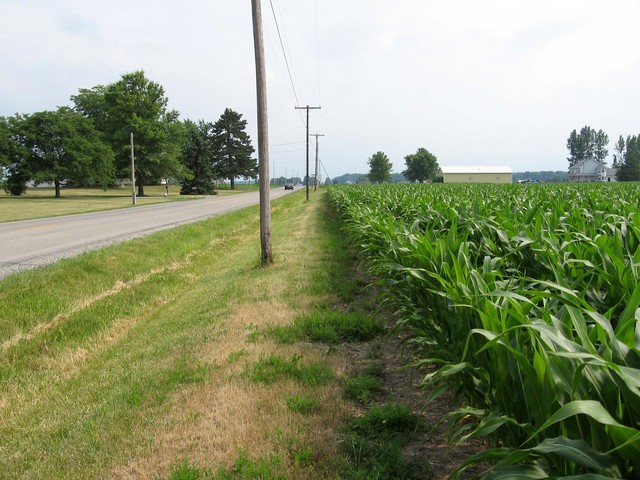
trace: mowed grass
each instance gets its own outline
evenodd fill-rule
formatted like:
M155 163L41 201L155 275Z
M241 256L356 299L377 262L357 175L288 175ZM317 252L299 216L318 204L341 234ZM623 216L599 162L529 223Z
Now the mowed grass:
M55 198L55 192L53 188L29 188L24 195L18 197L10 196L0 189L0 222L5 222L74 214L132 207L131 187L123 187L104 190L100 188L62 188L61 198ZM145 205L168 202L190 200L197 197L190 195L180 195L180 186L169 185L168 196L165 186L161 185L145 186L145 196L136 198L136 205ZM237 185L237 190L219 190L219 195L230 195L257 190L257 185Z
M9 276L0 282L0 478L166 478L179 472L204 476L206 472L226 472L263 466L269 473L259 478L335 478L348 458L336 440L355 408L342 394L349 363L334 351L309 343L282 343L267 333L290 324L300 315L345 308L345 294L351 298L358 287L351 275L351 257L324 208L322 190L306 203L302 191L272 202L272 229L275 263L271 268L259 267L260 250L258 206L89 253L42 268Z

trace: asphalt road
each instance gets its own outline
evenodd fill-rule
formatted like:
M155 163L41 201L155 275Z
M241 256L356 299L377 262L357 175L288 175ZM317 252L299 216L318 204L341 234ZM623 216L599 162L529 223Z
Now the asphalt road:
M259 203L259 192L252 192L225 196L217 196L194 200L142 206L92 213L4 223L0 223L0 278L14 272L47 264L63 258L71 257L83 252L145 235L151 233L204 219ZM270 199L272 200L289 193L282 189L271 190Z

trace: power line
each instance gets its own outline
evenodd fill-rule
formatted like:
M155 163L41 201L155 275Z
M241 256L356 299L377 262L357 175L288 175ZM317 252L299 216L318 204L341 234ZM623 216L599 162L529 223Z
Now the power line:
M308 105L304 107L297 106L294 108L299 110L306 109L306 200L309 201L309 111L312 109L321 109L320 105L312 107Z
M316 152L315 171L314 188L314 192L317 191L318 177L319 173L318 169L319 157L319 137L324 136L324 134L311 134L311 136L315 136L316 138Z
M294 152L298 152L305 151L301 149L297 149L295 150L290 150L274 151L270 150L271 153L274 154L290 153ZM300 160L296 160L294 161L298 161Z
M278 68L279 74L286 78L287 74L285 69L282 65L282 61L280 59L279 52L277 48L274 43L274 40L272 39L272 35L269 34L269 30L265 30L266 36L269 42L269 46L274 58ZM292 97L292 99L295 103L295 96L293 90L289 90L289 93ZM301 118L303 121L302 115Z
M320 84L321 86L320 77L320 69L319 40L318 17L318 11L317 0L315 0L315 16L316 38L316 55L317 71L318 93L318 104L322 104L321 91Z
M284 43L287 53L288 51L291 58L291 48L288 41L287 31L285 27L284 16L283 16L279 0L275 0L278 12L281 22L282 31ZM296 74L297 72L295 68L293 68L293 61L292 64L292 74L295 85L299 85L298 79Z
M319 160L319 162L321 166L325 173L325 178L330 178L326 169L323 163L322 164L322 160Z
M286 146L291 145L301 144L305 143L304 141L300 141L298 142L294 142L278 144L271 144L270 147L282 146Z
M276 27L279 40L284 57L287 70L290 81L294 94L296 100L296 104L300 104L297 94L291 71L285 49L280 29L277 19L275 11L272 0L269 0Z

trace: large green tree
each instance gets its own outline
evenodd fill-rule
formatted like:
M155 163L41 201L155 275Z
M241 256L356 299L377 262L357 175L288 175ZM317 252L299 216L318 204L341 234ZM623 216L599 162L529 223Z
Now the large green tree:
M11 162L9 168L9 180L15 187L26 179L31 180L37 185L43 183L53 183L55 187L55 197L61 197L61 186L63 182L80 183L100 183L104 188L115 180L113 165L113 154L110 148L104 144L91 122L80 114L67 107L61 107L55 111L43 111L28 115L16 115L9 123L11 138L14 145L10 147Z
M135 171L139 197L144 195L144 186L161 178L180 175L181 171L180 159L183 129L177 111L167 109L168 99L162 86L146 78L143 70L122 75L120 80L106 86L99 85L90 89L81 89L79 94L71 97L78 111L94 121L95 126L103 135L115 153L117 173L120 178L130 177L130 132L134 135Z
M608 135L602 130L597 131L588 126L584 126L579 133L575 129L571 132L567 142L567 148L569 151L568 161L570 166L582 161L593 159L602 164L606 164L606 158L608 154L607 146L609 141Z
M246 131L247 121L242 119L242 115L227 107L213 127L215 143L214 164L214 170L219 178L230 179L231 189L235 190L235 179L239 177L248 178L257 178L258 172L258 160L252 157L254 150L250 137Z
M640 181L640 135L637 136L628 136L625 142L625 149L622 161L617 168L617 173L616 177L618 181Z
M2 187L5 192L9 194L18 196L23 194L27 188L27 182L31 179L27 169L27 162L28 152L26 148L20 140L19 123L22 117L19 114L8 118L4 117L0 117L0 167L2 170L2 177L6 176L6 180L1 181Z
M213 124L200 120L197 124L187 119L184 123L185 127L185 139L182 151L182 164L188 169L188 173L183 180L180 193L183 194L212 194L215 190L215 182L216 177L213 166L214 160L214 145Z
M382 183L391 179L392 164L387 155L383 151L378 151L371 156L368 160L368 164L370 168L368 175L369 180L374 183Z
M416 153L405 156L405 162L407 169L401 173L406 179L412 182L419 181L417 182L423 183L426 181L433 180L437 174L439 166L438 167L437 157L424 148L419 148Z
M8 155L10 135L9 134L9 127L7 118L0 116L0 168L6 166L8 163Z
M10 164L10 150L13 143L10 132L9 120L5 117L0 116L0 180L4 177L4 173L7 169Z

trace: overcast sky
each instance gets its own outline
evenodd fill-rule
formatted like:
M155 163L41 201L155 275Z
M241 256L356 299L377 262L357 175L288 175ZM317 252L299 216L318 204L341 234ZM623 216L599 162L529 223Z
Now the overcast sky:
M310 132L319 134L323 177L368 170L367 159L375 152L384 151L394 163L394 173L404 170L404 156L423 146L437 156L440 165L510 165L515 171L566 170L566 141L571 131L586 125L609 134L609 160L618 135L640 134L640 2L633 0L272 0L296 87L294 95L268 0L262 0L266 42L272 175L305 175L304 115L293 108L298 104L323 107L311 112ZM227 106L241 113L248 122L248 130L256 146L255 74L250 0L0 0L0 116L48 110L67 104L79 89L116 82L122 74L142 69L148 78L164 86L170 107L179 111L183 119L216 121Z

